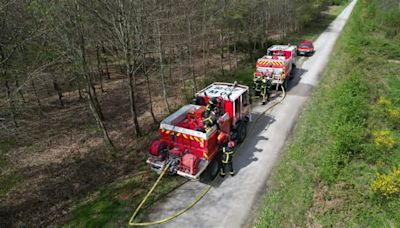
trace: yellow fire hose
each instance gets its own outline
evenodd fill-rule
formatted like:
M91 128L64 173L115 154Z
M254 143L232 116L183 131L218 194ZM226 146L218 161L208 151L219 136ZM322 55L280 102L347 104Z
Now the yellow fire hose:
M175 214L165 218L159 220L148 222L134 222L134 220L138 214L140 210L148 199L151 194L160 181L167 171L170 165L168 164L163 170L158 178L155 183L147 194L137 208L131 217L128 224L131 226L146 226L160 224L171 220L179 216L184 213L190 209L202 199L208 192L212 187L212 184L205 188L205 190L195 198L195 200L186 207L179 211ZM216 179L214 179L213 183Z
M284 87L281 84L281 87L283 95L281 100L280 101L273 104L261 113L258 117L254 122L255 123L261 118L263 114L264 114L268 111L270 110L277 105L281 103L282 103L286 96L286 92Z
M134 212L129 221L128 225L131 226L146 226L159 224L164 223L178 217L190 209L202 199L209 191L212 187L212 183L218 178L216 178L211 182L209 186L204 189L202 193L197 196L188 206L182 209L173 215L155 221L145 222L136 222L134 221L140 210L148 199L167 171L171 164L167 164L162 171L154 184L150 190L146 195ZM284 100L286 96L286 92L283 86L281 84L282 92L283 90L283 95L282 99L278 102L275 103L262 112L259 116L254 122L255 123L261 118L263 114L270 110L274 107L279 104Z

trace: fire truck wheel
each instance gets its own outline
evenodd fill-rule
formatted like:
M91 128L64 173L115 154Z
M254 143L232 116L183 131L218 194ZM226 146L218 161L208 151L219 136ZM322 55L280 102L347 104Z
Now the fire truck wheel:
M290 75L290 79L293 79L295 77L296 71L296 65L294 64L293 63L292 68Z
M288 88L288 82L289 82L288 78L285 78L283 83L283 87L285 90L286 92Z
M247 135L247 124L243 121L242 121L238 123L237 134L237 141L238 143L242 143L246 137Z
M201 175L200 178L200 182L204 183L208 183L214 179L215 179L218 174L219 170L220 170L219 163L220 158L218 157L215 158L215 159L211 161L211 162L206 169Z

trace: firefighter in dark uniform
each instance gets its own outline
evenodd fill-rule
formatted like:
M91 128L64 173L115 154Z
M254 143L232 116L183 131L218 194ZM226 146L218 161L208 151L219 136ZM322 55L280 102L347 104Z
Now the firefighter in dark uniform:
M228 171L228 169L230 174L232 177L235 173L233 167L233 163L232 165L233 159L234 151L233 149L235 145L234 141L231 141L222 147L222 154L220 176L223 177L225 176L225 171Z
M222 114L222 108L221 106L223 99L222 97L214 97L210 99L206 107L206 111L204 113L203 123L205 132L207 132L216 124L218 119Z
M206 107L206 111L209 116L212 112L213 113L217 116L220 116L222 111L221 108L221 104L223 100L223 98L221 97L214 97L209 100L207 105Z
M271 84L272 86L271 81L273 77L273 73L268 75L263 75L260 77L255 77L254 82L254 88L256 95L257 96L262 98L262 104L264 105L269 100L270 96Z
M217 123L217 119L215 115L214 114L210 114L208 117L204 118L203 119L204 130L206 133L211 130L212 126L213 126Z

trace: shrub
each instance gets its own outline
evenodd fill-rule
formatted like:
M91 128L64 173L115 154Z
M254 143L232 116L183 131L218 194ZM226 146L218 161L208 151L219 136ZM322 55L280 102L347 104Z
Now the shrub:
M394 147L395 143L394 137L392 135L391 131L387 129L384 130L374 131L372 133L374 137L374 143L379 146L382 146L389 150L390 150Z
M378 105L385 107L387 107L391 105L391 101L386 98L382 96L380 96L377 102Z
M396 109L389 109L388 112L389 119L391 123L395 126L399 127L400 123L400 109L398 108Z
M387 174L380 174L373 182L371 186L372 189L374 193L388 197L398 195L400 192L400 168L396 168L398 169L394 169L391 173Z

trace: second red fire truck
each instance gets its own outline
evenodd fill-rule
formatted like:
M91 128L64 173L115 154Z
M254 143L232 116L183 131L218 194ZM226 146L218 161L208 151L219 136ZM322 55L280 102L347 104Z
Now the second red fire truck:
M261 97L264 105L269 97L269 90L280 85L287 89L289 80L294 77L296 68L295 59L297 52L297 47L293 45L274 45L267 49L267 54L257 60L255 73L254 74L254 83L255 95Z

